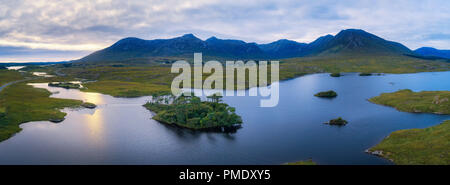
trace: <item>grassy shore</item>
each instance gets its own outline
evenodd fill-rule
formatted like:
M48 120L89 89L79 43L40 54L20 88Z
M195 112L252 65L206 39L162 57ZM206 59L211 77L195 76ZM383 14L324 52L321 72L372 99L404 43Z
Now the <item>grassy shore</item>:
M310 159L308 160L294 162L286 163L284 164L288 165L317 165L317 163L316 163Z
M22 123L33 121L41 121L55 119L63 119L67 114L59 110L66 107L79 107L83 101L66 99L50 98L51 93L45 89L34 88L24 82L23 82L9 86L0 93L0 104L3 114L0 114L0 141L5 140L22 129L18 126Z
M378 151L378 155L392 160L395 164L406 165L416 165L420 164L431 165L449 165L450 163L450 120L448 120L438 125L423 129L415 129L401 130L393 132L380 143L368 150L372 152Z
M414 92L408 89L404 89L393 93L383 93L379 96L371 98L368 100L374 103L394 107L400 111L420 113L419 112L427 113L446 114L450 114L450 91L430 91Z
M155 65L143 65L130 63L132 64L120 64L79 65L75 65L72 67L56 67L52 66L51 68L71 77L91 80L94 82L85 83L82 85L86 88L81 91L93 92L97 92L118 97L134 97L148 95L155 93L170 92L170 87L172 80L177 74L170 74L170 67L162 65L159 66Z
M443 61L436 61L419 59L405 56L376 56L378 55L370 56L365 55L363 56L352 55L350 56L341 56L319 57L308 57L294 58L283 60L283 64L280 67L280 73L297 72L303 72L307 73L316 72L328 72L332 73L345 72L378 73L392 73L396 74L403 73L411 73L435 71L446 71L450 70L450 63Z
M376 146L369 149L370 153L390 159L396 164L450 164L450 157L449 153L450 145L450 119L438 125L423 129L412 129L396 131L392 133ZM391 93L384 93L368 100L374 103L394 107L400 111L445 114L450 114L450 91L429 91L415 92L407 89Z
M20 80L25 78L24 77L20 72L14 70L0 69L0 86L1 86L9 82Z
M83 84L87 88L83 91L90 91L122 97L132 97L148 95L161 92L170 92L170 86L174 77L178 75L170 72L171 65L158 63L159 62L150 60L127 61L111 63L106 62L88 63L75 63L69 67L62 65L54 65L42 70L50 74L63 74L69 77L93 80L94 82ZM410 73L430 71L446 71L450 70L450 63L442 61L437 61L426 60L403 56L336 56L332 57L307 57L286 59L280 60L280 68L279 79L284 80L293 78L307 74L327 72L333 73L340 72L390 73ZM204 73L203 80L209 75ZM248 87L248 83L244 86Z
M105 81L100 81L88 83L82 85L87 88L80 90L87 92L99 92L105 94L111 95L117 97L136 97L150 95L156 93L158 94L163 93L170 92L170 86L150 83L133 82L125 81L117 81L103 80Z

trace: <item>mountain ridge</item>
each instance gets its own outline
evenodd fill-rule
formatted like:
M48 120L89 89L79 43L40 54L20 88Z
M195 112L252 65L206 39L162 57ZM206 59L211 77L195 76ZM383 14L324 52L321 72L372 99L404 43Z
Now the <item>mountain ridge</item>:
M415 50L414 49L414 53L415 53L422 56L427 57L434 57L441 58L450 59L450 50L444 50L438 49L431 47L422 47Z
M311 56L346 55L350 54L377 55L411 55L415 53L402 44L384 39L360 29L348 29L340 31L336 36L330 35L321 36L312 42L308 43L302 43L291 40L282 39L266 44L249 43L241 40L225 39L220 39L213 36L203 41L192 34L186 34L182 36L169 39L162 39L146 40L134 37L128 37L120 40L106 48L92 53L78 60L81 61L116 61L127 60L135 58L158 57L186 57L191 55L195 52L202 52L204 56L217 57L228 59L278 59Z

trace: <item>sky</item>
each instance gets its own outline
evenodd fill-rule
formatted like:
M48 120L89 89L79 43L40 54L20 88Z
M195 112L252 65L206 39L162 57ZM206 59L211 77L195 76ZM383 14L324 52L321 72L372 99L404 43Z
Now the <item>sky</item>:
M399 42L412 49L427 46L442 49L450 49L450 1L446 0L390 0L316 0L312 1L294 0L290 1L284 0L273 1L261 0L230 0L226 1L212 0L151 0L145 1L97 0L0 0L0 62L11 62L56 61L78 59L94 51L104 48L125 37L138 37L144 39L169 38L180 36L187 33L192 33L203 40L213 36L226 39L239 39L248 42L267 43L281 39L288 39L308 43L320 36L337 33L343 29L353 28L362 29L388 40Z

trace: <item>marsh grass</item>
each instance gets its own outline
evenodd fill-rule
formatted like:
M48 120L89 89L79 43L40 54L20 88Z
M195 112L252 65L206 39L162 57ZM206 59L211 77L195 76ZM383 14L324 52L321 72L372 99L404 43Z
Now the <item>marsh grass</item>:
M3 109L4 115L0 117L0 141L7 139L22 129L18 126L22 123L33 121L42 121L54 119L62 119L65 117L66 113L59 111L62 109L68 107L79 107L83 101L66 99L50 98L51 93L45 89L35 88L23 82L6 87L0 94L0 106Z
M374 56L364 55L347 55L349 56L307 57L286 59L281 61L283 62L280 66L280 74L288 75L294 73L309 73L328 72L332 73L345 72L378 73L411 73L431 71L446 71L450 70L450 63L443 61L424 60L405 56L373 55Z
M135 63L131 61L126 62L106 63L99 62L98 64L91 63L87 64L75 64L70 67L52 66L53 69L73 77L93 80L97 81L85 85L85 91L94 91L115 96L130 97L149 95L156 92L170 92L170 86L174 77L178 75L170 73L170 69L171 65L161 64L157 64L154 62L141 62ZM328 72L332 73L349 72L376 73L412 73L430 71L445 71L450 70L450 63L437 60L426 60L403 56L369 56L365 55L361 56L355 55L350 56L318 57L307 57L286 59L280 60L280 67L279 80L284 80L293 78L307 74ZM242 87L249 88L248 75L245 76L245 84L236 84L235 89ZM209 74L203 74L203 81L207 78ZM228 79L224 76L224 85ZM235 76L235 82L237 82L237 77ZM270 74L270 64L268 72ZM270 75L268 80L270 83Z
M368 100L374 103L393 107L398 110L406 112L425 113L450 114L450 91L428 91L414 92L408 89L404 89L396 92L390 93L383 93L379 96L373 97Z
M450 119L438 125L423 129L415 129L401 130L393 132L380 143L374 147L370 148L369 152L377 151L377 154L389 159L398 164L411 164L415 165L420 164L450 164L450 157L449 153L450 143ZM414 92L408 89L390 93L383 93L379 96L368 99L374 103L394 107L400 111L411 112L450 114L450 91L428 91Z
M285 165L316 165L318 164L313 161L311 160L313 159L310 159L308 160L293 162L285 163Z
M427 128L421 129L413 129L401 130L393 132L380 143L369 149L370 152L377 151L382 151L381 157L382 156L391 160L396 164L403 165L450 165L450 156L449 152L450 144L450 120L446 120L441 124Z
M1 86L9 82L15 81L18 80L24 79L24 75L23 75L19 72L15 70L0 69L0 86Z

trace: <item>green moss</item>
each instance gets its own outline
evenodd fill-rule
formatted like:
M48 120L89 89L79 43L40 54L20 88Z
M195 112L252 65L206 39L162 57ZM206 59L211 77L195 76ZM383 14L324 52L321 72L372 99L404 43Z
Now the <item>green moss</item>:
M393 132L380 143L369 149L369 152L374 153L391 160L396 164L407 165L450 165L450 159L449 151L450 147L450 119L438 125L423 129L415 129L401 130Z
M337 96L337 93L334 91L331 90L329 91L320 92L314 95L314 96L328 98L332 98Z
M33 121L56 120L62 120L65 116L67 114L59 110L66 107L76 107L80 106L82 102L77 100L50 98L51 93L44 89L33 88L32 86L28 85L24 82L9 86L0 93L0 107L4 108L5 115L0 117L0 141L7 139L21 130L19 126L22 123Z
M398 110L408 112L413 112L420 113L418 112L429 113L446 114L450 114L450 91L430 91L414 92L408 89L400 90L396 92L390 93L383 93L379 96L368 99L371 102L378 104L394 107Z

